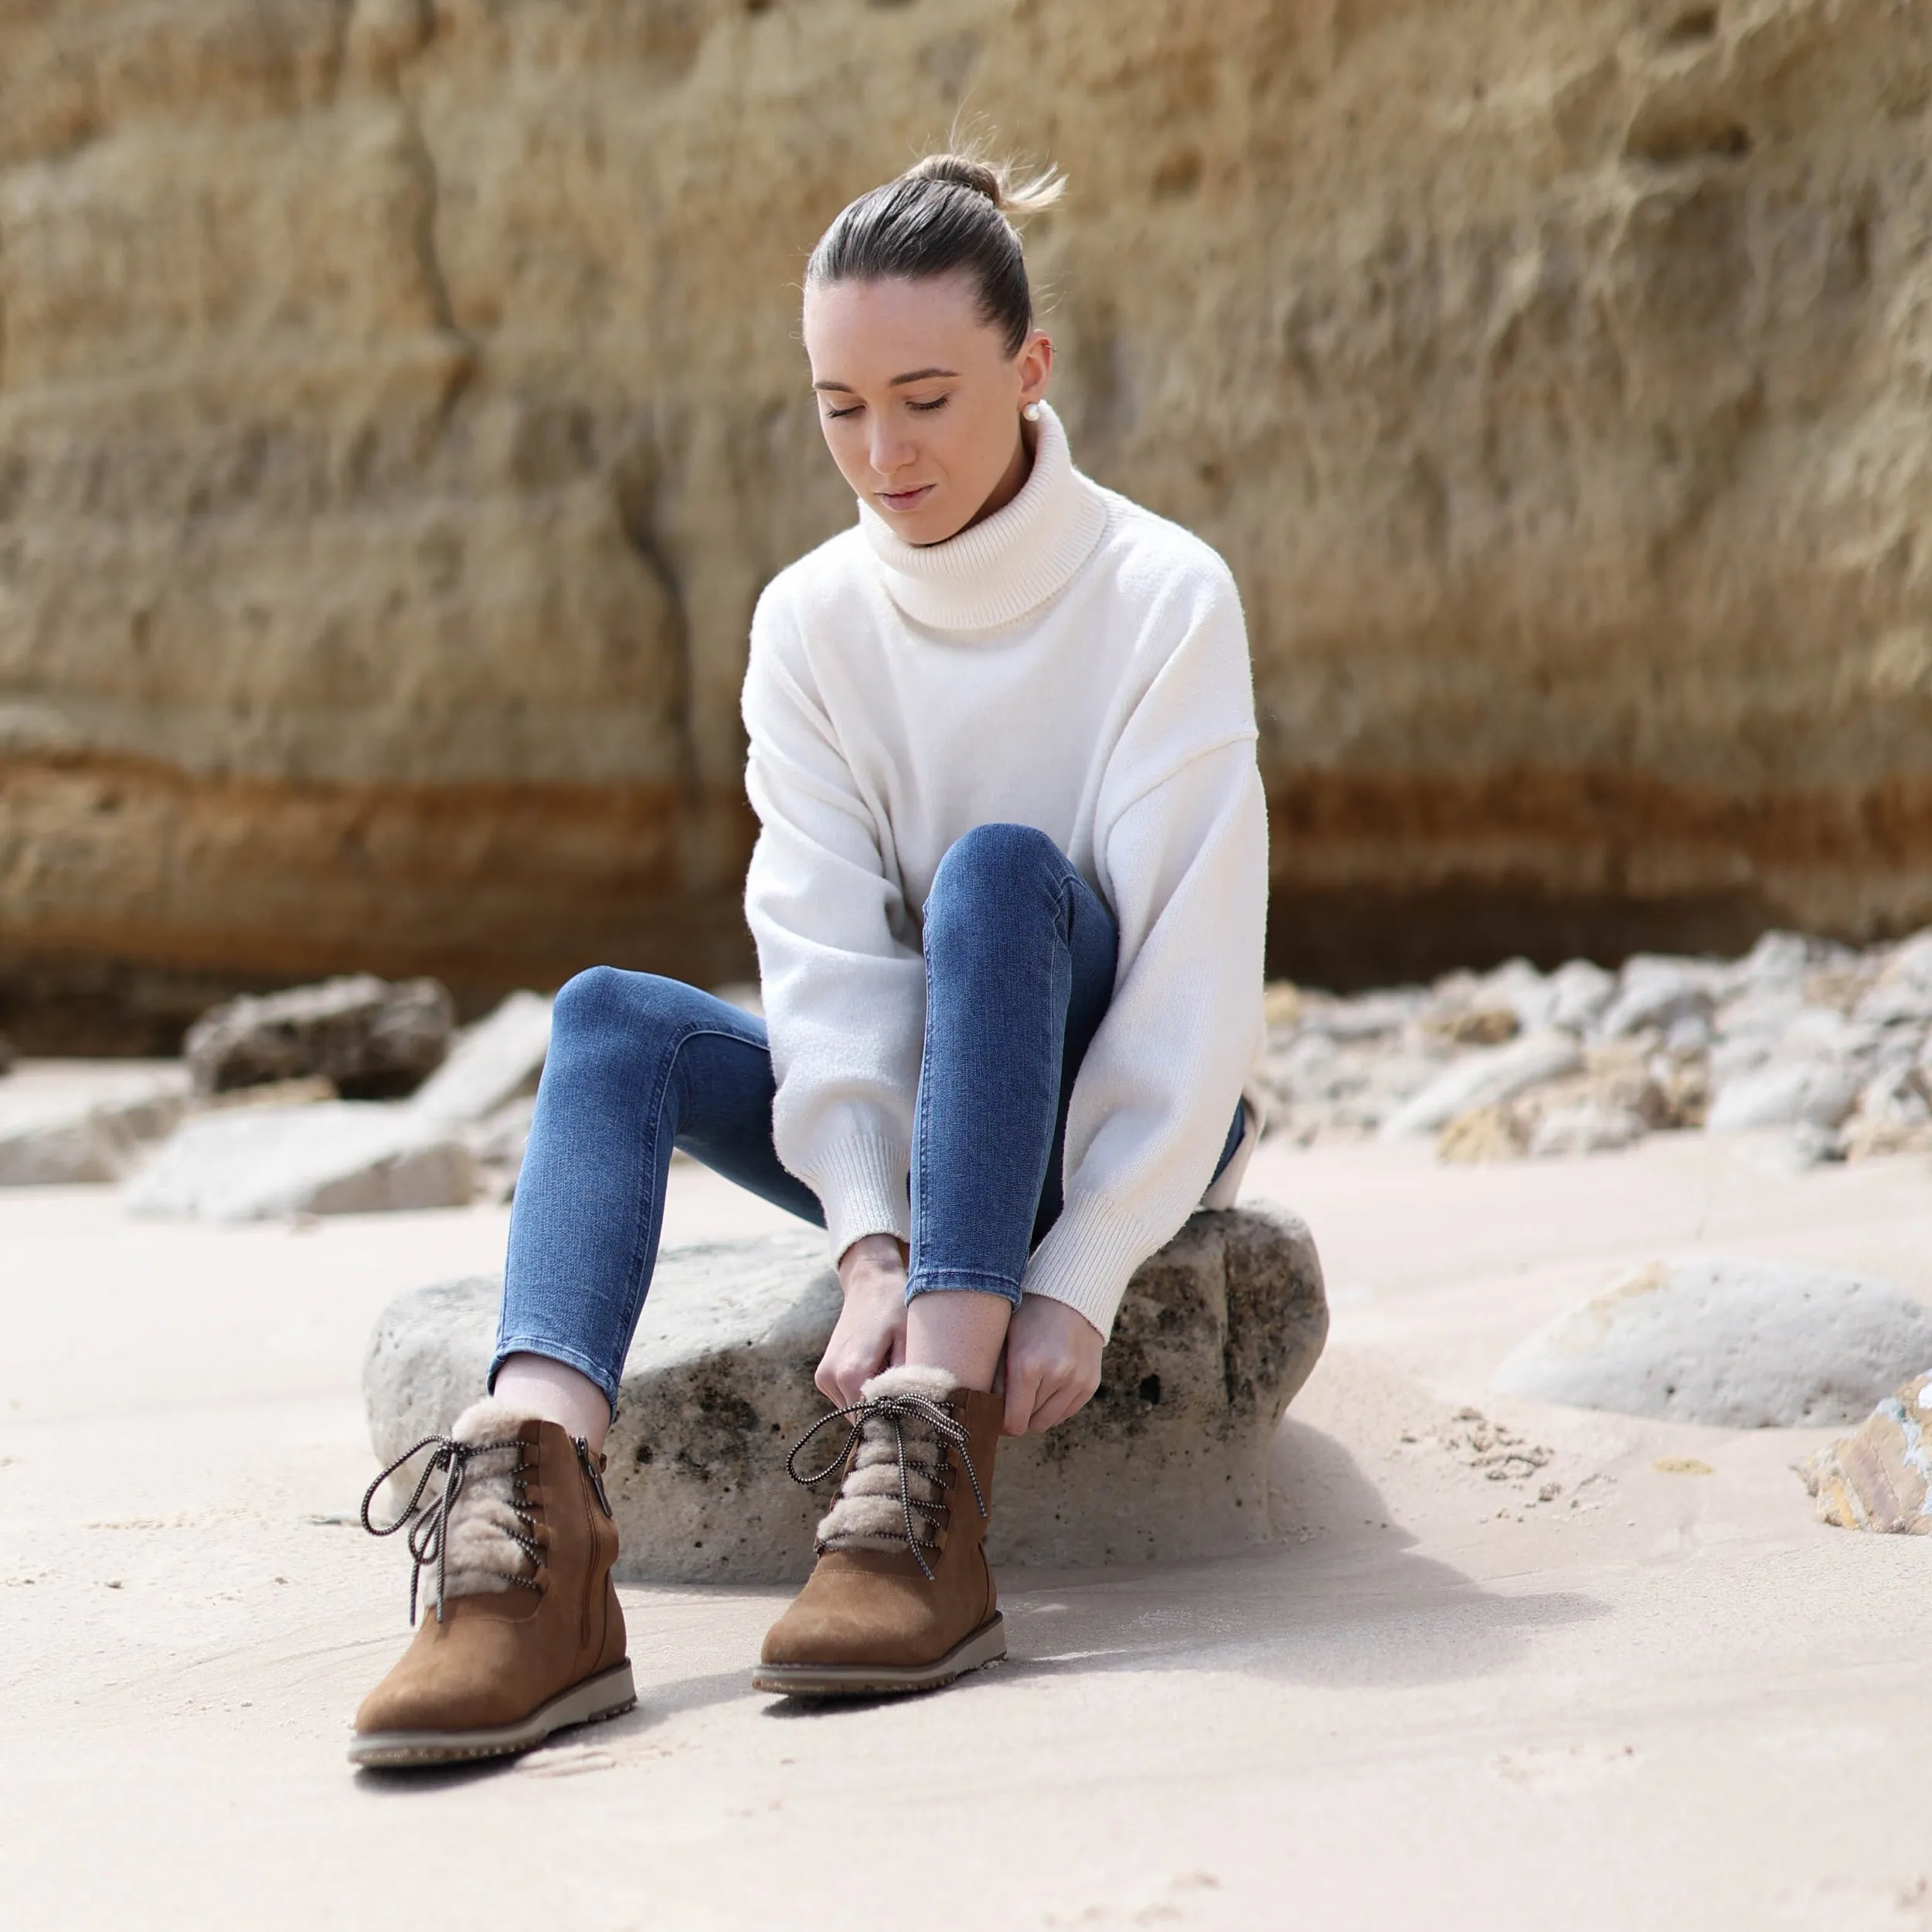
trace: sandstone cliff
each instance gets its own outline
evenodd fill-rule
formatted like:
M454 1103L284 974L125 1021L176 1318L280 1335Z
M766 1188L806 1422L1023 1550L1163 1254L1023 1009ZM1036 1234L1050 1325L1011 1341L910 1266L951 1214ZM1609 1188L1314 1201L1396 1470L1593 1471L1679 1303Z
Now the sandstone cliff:
M1769 918L1865 936L1932 916L1932 8L1913 0L0 0L0 981L24 1039L165 1039L212 990L352 967L443 975L468 1002L602 957L712 978L743 968L736 883L747 844L735 702L750 605L769 573L850 515L804 399L793 284L824 220L970 107L1070 170L1075 196L1034 237L1077 455L1099 477L1202 530L1230 557L1252 614L1274 811L1277 963L1342 981L1501 954L1739 943Z

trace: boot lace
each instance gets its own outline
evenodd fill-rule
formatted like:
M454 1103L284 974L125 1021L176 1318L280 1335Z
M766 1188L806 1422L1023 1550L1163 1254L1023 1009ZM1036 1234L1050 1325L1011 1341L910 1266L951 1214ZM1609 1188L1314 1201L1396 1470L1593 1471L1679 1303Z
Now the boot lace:
M522 1551L534 1570L542 1562L542 1546L536 1536L537 1524L526 1495L525 1446L519 1438L473 1443L435 1434L421 1439L377 1475L364 1495L360 1511L361 1524L371 1536L386 1538L408 1526L407 1546L414 1560L410 1573L410 1623L416 1623L422 1573L433 1566L436 1573L436 1612L438 1622L444 1621L449 1540L455 1508L479 1458L509 1450L516 1451L516 1462L508 1473L509 1507L522 1527L517 1531L502 1527L498 1533ZM409 1501L393 1522L379 1526L371 1519L370 1509L380 1486L425 1449L434 1450ZM500 1569L490 1573L512 1586L536 1591L539 1587L531 1577ZM424 1495L440 1472L443 1478L440 1492L426 1505ZM478 1479L488 1481L497 1472L482 1471Z
M944 1515L946 1505L915 1500L911 1493L910 1477L915 1472L930 1481L942 1496L952 1485L945 1464L946 1445L956 1448L983 1519L989 1514L968 1448L968 1432L947 1406L917 1396L890 1394L866 1400L828 1413L812 1426L791 1449L785 1465L791 1479L809 1490L839 1471L863 1442L881 1440L889 1429L896 1456L899 1495L905 1540L927 1581L934 1577L924 1553L940 1546L920 1531ZM830 1461L813 1475L801 1473L798 1459L821 1431L842 1420L849 1424L844 1441ZM910 1453L906 1430L910 1423L917 1434L930 1430L939 1461L929 1464ZM820 1539L815 1547L821 1555L828 1545Z

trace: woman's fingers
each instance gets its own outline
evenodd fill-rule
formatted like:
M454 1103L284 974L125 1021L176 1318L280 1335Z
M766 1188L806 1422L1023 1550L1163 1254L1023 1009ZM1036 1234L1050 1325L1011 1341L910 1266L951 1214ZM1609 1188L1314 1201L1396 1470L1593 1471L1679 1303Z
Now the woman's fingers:
M1029 1427L1033 1433L1042 1433L1071 1418L1085 1406L1097 1389L1097 1383L1090 1379L1083 1364L1077 1366L1037 1406Z
M1043 1433L1071 1415L1080 1405L1073 1390L1064 1381L1057 1381L1043 1387L1027 1427L1029 1433Z
M1009 1345L1005 1377L1005 1409L1002 1433L1014 1437L1026 1434L1038 1398L1039 1384L1038 1365L1031 1361L1023 1351L1016 1352Z
M887 1366L903 1359L904 1348L903 1304L889 1294L859 1291L849 1296L815 1376L815 1386L836 1406L845 1406L860 1400L864 1383Z

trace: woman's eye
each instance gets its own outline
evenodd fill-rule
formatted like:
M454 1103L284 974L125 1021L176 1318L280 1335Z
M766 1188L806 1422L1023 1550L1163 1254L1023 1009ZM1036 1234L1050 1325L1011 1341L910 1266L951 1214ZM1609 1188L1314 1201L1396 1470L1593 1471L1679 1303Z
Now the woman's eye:
M855 404L843 408L827 408L825 412L826 419L829 420L840 420L856 414L862 405Z
M941 395L930 400L908 401L908 408L917 413L931 413L944 408L949 399L947 395Z

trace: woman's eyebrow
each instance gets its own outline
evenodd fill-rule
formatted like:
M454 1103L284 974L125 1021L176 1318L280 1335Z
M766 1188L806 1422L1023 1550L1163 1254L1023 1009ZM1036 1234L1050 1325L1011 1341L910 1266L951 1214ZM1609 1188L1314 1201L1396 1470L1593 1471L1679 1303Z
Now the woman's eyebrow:
M958 372L950 369L937 366L930 366L896 376L890 379L888 386L898 386L929 379L956 377ZM831 391L849 394L857 393L849 386L837 381L823 380L813 383L812 387L816 391Z

